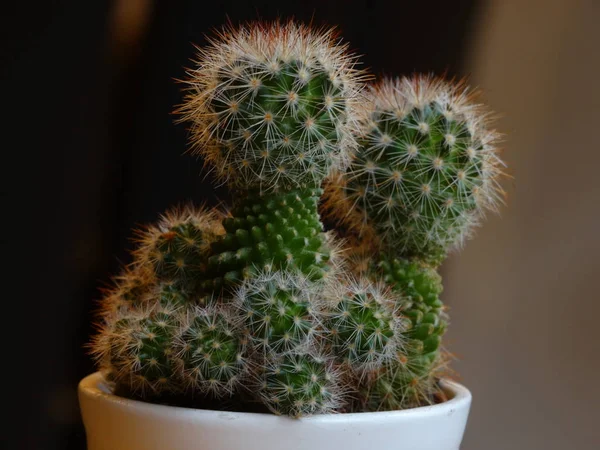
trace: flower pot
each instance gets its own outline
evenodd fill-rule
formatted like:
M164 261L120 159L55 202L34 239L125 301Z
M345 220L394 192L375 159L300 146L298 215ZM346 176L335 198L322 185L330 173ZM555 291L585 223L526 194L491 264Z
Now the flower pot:
M294 419L267 414L215 411L166 406L131 400L113 395L99 372L82 379L79 386L79 399L87 436L88 450L333 450L458 450L464 432L471 401L471 394L464 386L447 380L442 382L449 399L444 403L401 411L320 415L298 419Z

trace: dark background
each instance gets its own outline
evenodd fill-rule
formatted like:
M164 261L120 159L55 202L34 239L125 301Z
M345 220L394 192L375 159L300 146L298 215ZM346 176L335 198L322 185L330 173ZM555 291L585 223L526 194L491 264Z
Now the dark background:
M2 6L2 133L3 178L2 245L6 267L3 293L6 360L2 363L3 387L12 404L2 409L10 416L8 432L1 433L2 449L84 449L85 438L77 407L76 387L79 379L95 370L84 348L92 331L91 318L99 287L127 261L132 227L156 220L160 212L181 201L212 204L227 199L227 191L214 189L201 172L202 163L186 154L186 126L174 124L173 108L181 101L180 86L173 80L184 77L184 68L194 53L192 43L203 45L206 33L226 22L294 17L300 20L335 25L373 74L409 74L414 71L460 76L469 74L464 63L471 30L485 2L476 0L450 2L445 0L243 2L121 0L111 1L21 2ZM525 20L543 19L544 10L540 8Z

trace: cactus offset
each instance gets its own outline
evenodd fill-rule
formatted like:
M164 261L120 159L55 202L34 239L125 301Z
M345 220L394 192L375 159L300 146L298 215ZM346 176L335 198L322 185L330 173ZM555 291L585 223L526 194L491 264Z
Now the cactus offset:
M172 343L179 324L175 312L154 306L136 310L122 310L107 323L94 343L94 351L101 367L105 369L118 388L136 395L151 397L166 392L173 392L178 390L177 372L172 352Z
M418 263L399 259L381 260L378 267L387 283L402 295L402 302L398 305L402 315L410 320L410 326L405 333L407 340L407 351L413 358L417 356L423 359L424 370L436 361L442 336L447 329L447 320L443 304L439 297L442 290L441 277L433 268L425 267Z
M489 114L482 110L482 106L474 103L468 90L463 84L452 84L426 75L394 80L385 79L370 91L370 104L366 109L363 119L358 151L347 173L338 180L340 192L332 193L327 210L340 221L353 221L352 228L372 227L379 238L387 242L383 245L400 249L397 256L414 257L435 263L440 263L449 251L461 245L480 221L486 210L494 209L502 199L502 191L498 182L503 165L497 154L498 133L487 128Z
M207 255L211 245L223 232L217 212L198 209L187 207L171 210L164 214L158 224L138 232L139 247L135 253L136 264L151 267L158 279L180 286L183 291L192 292L197 289L197 284L200 277L206 270Z
M337 285L329 295L333 303L327 313L328 317L326 326L334 346L333 350L337 358L358 373L375 370L392 361L398 351L403 348L402 323L396 312L396 297L384 285L372 283L363 278L359 281L345 280Z
M331 362L321 356L310 353L289 354L273 356L267 360L267 364L259 381L259 390L262 400L269 409L276 414L282 414L297 417L314 414L320 414L333 412L344 404L344 388L340 381L340 375Z
M316 299L320 293L321 287L299 273L277 271L263 273L244 282L237 292L235 298L235 304L239 311L242 324L248 332L250 341L257 347L264 351L277 352L294 351L310 348L316 336L320 322L319 314L315 307Z
M100 306L99 316L106 321L113 317L121 311L139 307L148 296L149 291L155 286L155 279L152 271L146 269L147 267L138 266L133 268L126 268L114 279L113 287L103 290L104 296L103 300Z
M205 160L207 166L224 182L243 191L286 190L303 186L318 187L331 170L345 166L354 139L351 130L354 121L358 74L354 68L354 58L348 54L346 45L340 45L332 30L316 30L291 22L269 24L254 23L235 29L226 29L206 48L200 50L196 68L189 71L187 99L180 111L184 120L191 122L193 147Z
M374 378L362 382L362 400L367 403L360 407L369 410L388 410L403 409L433 402L436 394L440 392L436 381L444 372L447 357L440 347L441 339L447 327L447 317L439 295L442 291L441 278L435 270L419 263L401 259L387 259L383 258L372 270L371 278L380 278L399 294L398 309L405 325L403 350L396 355L396 359Z
M239 386L248 372L250 364L246 356L246 348L245 337L236 329L231 313L224 309L218 309L214 307L205 309L196 307L189 310L176 338L173 347L182 372L183 383L189 391L215 396L222 396L234 392Z

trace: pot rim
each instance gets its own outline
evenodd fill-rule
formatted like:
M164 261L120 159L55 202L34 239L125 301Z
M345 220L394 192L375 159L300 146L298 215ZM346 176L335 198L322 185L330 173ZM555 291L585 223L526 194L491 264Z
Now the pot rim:
M121 408L125 408L134 412L146 412L150 410L166 413L171 410L179 416L183 415L190 418L199 419L204 416L211 416L216 415L234 417L241 419L248 418L267 420L285 420L290 418L267 413L225 411L183 407L150 403L118 396L112 393L101 372L94 372L81 380L78 387L79 395ZM300 421L308 421L319 424L354 421L361 421L365 419L372 420L400 419L404 416L412 417L451 414L456 410L470 406L472 396L469 390L459 383L446 379L441 379L440 384L450 399L441 403L402 410L349 413L342 413L320 414L289 420Z

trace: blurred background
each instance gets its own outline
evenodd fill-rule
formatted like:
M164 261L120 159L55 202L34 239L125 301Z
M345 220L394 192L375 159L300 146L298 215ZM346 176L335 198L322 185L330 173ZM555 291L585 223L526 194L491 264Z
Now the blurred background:
M497 127L506 134L504 157L514 178L507 183L508 203L499 216L492 216L465 249L444 263L445 295L452 321L445 343L458 356L454 367L475 397L462 450L589 450L600 448L600 338L598 334L600 258L600 148L595 134L600 126L600 53L600 2L596 0L332 1L283 2L119 0L20 2L3 6L1 94L3 109L2 181L2 245L9 267L4 285L5 360L8 426L1 439L6 449L85 449L85 435L79 418L76 391L78 380L94 370L84 347L92 331L91 318L101 287L129 258L131 228L155 220L167 207L186 200L214 204L229 197L223 189L214 189L201 172L201 162L186 154L186 126L173 124L172 110L181 100L179 80L194 53L193 43L203 45L206 33L225 22L293 16L320 25L336 25L367 67L376 75L422 72L469 77L470 84L482 88L485 101L502 116Z

